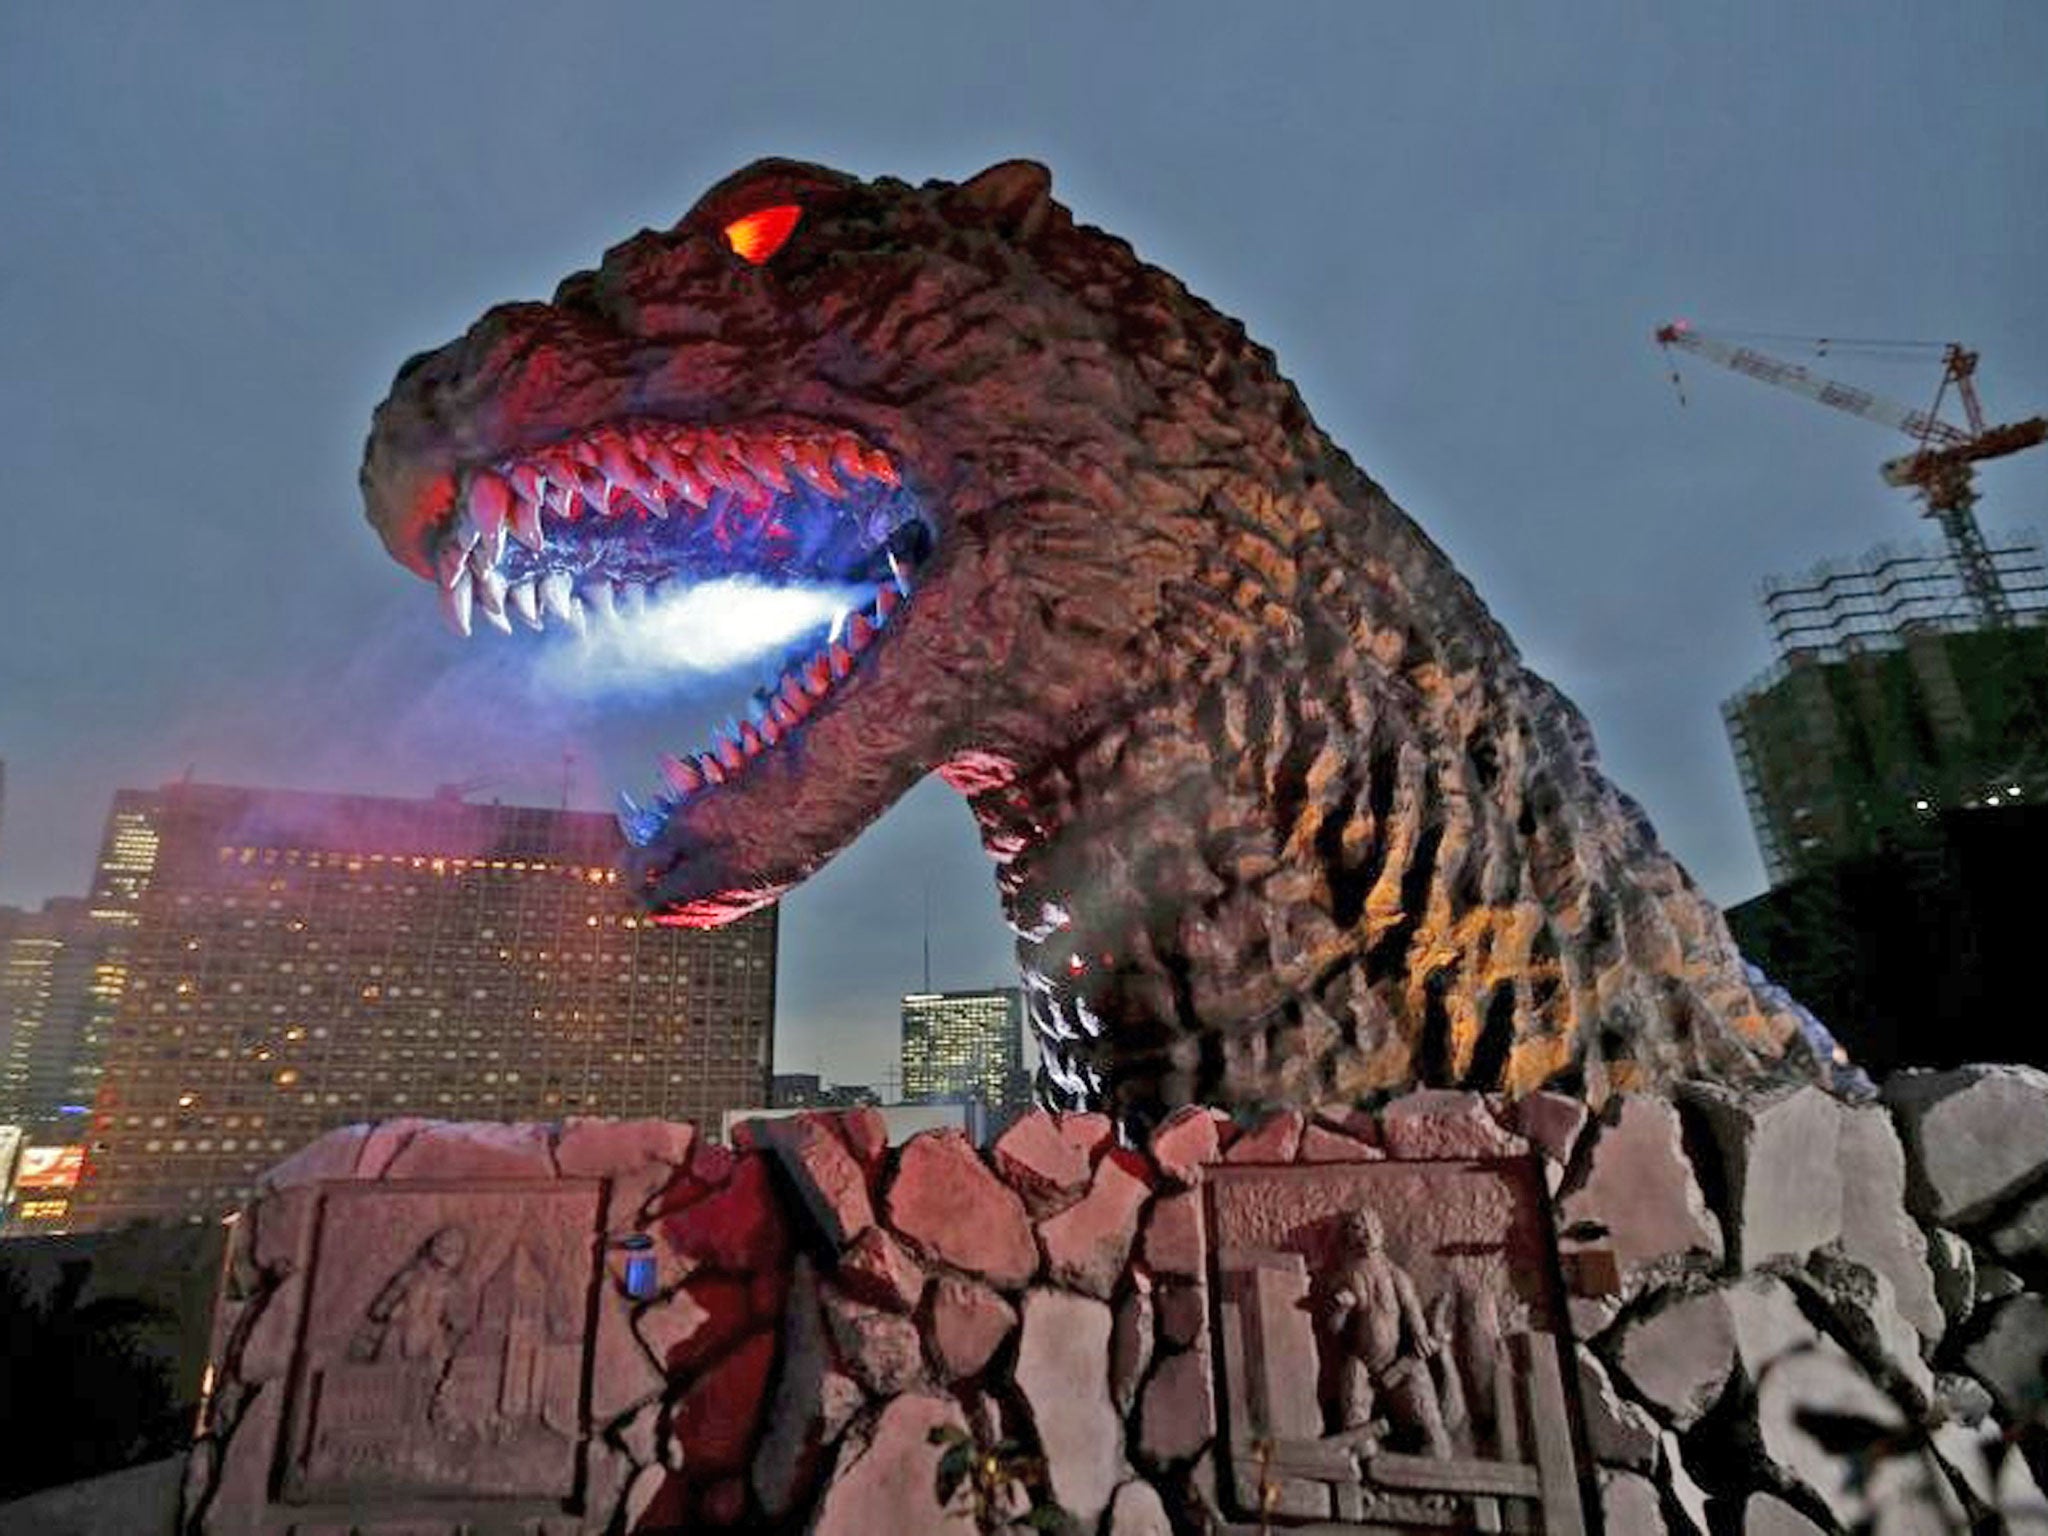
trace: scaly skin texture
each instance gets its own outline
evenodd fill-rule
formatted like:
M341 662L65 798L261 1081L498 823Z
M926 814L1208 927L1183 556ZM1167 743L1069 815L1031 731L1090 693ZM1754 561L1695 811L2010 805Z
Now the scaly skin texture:
M1409 518L1318 429L1268 351L1118 239L1072 222L1039 166L1012 161L961 185L863 182L815 167L765 161L729 179L671 232L639 234L542 304L494 309L466 337L407 367L376 419L363 474L370 515L394 555L424 575L453 510L459 468L626 415L717 425L790 420L852 431L889 454L939 531L913 600L805 728L724 789L688 800L628 866L659 909L714 923L800 881L929 771L966 795L998 870L1056 1100L1101 1102L1139 1123L1174 1105L1343 1102L1416 1083L1606 1093L1691 1076L1815 1070L1793 1018L1758 998L1718 914L1659 845L1641 811L1601 777L1586 722L1556 689L1530 672L1465 580ZM717 231L738 213L793 200L805 213L790 244L759 269L736 259Z

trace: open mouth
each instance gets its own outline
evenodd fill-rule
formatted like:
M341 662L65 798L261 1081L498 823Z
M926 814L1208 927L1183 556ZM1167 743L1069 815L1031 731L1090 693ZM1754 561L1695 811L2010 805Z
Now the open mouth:
M461 480L459 510L435 545L443 617L466 637L478 617L509 634L517 623L537 632L559 625L589 637L651 625L689 597L733 581L831 595L832 617L803 637L751 696L746 712L697 750L660 756L661 788L646 806L621 793L619 821L626 838L640 848L654 841L683 802L740 779L754 759L791 741L858 666L911 594L915 573L934 547L935 532L887 454L846 431L776 424L718 428L631 417L468 469Z

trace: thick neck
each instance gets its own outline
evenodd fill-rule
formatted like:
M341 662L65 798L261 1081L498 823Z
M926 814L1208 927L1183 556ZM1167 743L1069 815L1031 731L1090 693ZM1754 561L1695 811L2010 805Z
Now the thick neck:
M1525 670L1467 585L1400 512L1369 486L1341 503L1328 493L1269 522L1309 530L1260 574L1220 545L1167 630L1202 641L1157 659L1157 675L1118 716L1001 786L971 796L1014 929L1053 1092L1143 1121L1183 1102L1242 1104L1345 1102L1417 1083L1527 1091L1548 1082L1594 1096L1698 1073L1748 1076L1784 1052L1796 1028L1754 994L1719 915L1660 847L1642 814L1599 774L1585 722L1556 690Z

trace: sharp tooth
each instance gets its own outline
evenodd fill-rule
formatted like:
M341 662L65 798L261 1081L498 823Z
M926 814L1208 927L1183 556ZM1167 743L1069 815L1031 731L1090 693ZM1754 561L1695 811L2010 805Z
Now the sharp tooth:
M669 515L669 509L664 498L651 488L631 488L629 492L633 500L643 508L651 519L658 521L666 521Z
M608 439L599 446L596 466L606 478L614 483L635 484L643 477L645 471L629 455L623 442L616 439Z
M602 576L583 585L580 595L593 613L606 620L616 619L617 611L612 584Z
M513 500L510 487L501 477L487 470L475 472L471 477L466 498L466 509L469 519L487 544L495 540L501 551L505 525Z
M494 568L479 575L474 582L476 604L488 622L503 633L511 634L511 625L505 611L505 600L507 589L505 578Z
M752 474L743 457L737 454L727 454L725 461L733 492L752 509L756 506L765 507L773 502L773 493Z
M833 465L849 479L866 479L866 457L860 444L851 435L841 434L832 441L831 452Z
M850 610L843 610L834 617L828 636L828 644L835 643L841 638Z
M874 640L875 628L863 613L856 612L848 622L846 640L849 649L856 654L862 651Z
M900 478L891 460L878 450L869 449L865 456L865 466L868 477L879 480L891 487L900 486Z
M567 571L552 571L543 576L539 583L539 596L546 610L565 622L571 620L575 602L573 591L573 580Z
M510 587L506 594L506 603L511 612L530 629L540 632L544 627L539 605L539 597L534 579L528 579Z
M792 711L799 711L807 704L808 699L802 683L796 675L792 674L784 677L776 698Z
M686 462L678 454L675 458L675 471L672 480L680 499L701 510L707 505L712 493L712 487L690 462Z
M607 515L611 488L604 477L587 466L578 470L577 484L583 498L599 515Z
M444 619L460 636L467 638L471 633L471 617L473 602L472 580L467 570L463 568L451 585L443 589L441 600L441 608Z
M853 663L852 655L843 644L834 643L829 648L829 662L832 675L835 679L843 679L850 673Z
M785 732L794 728L801 718L800 713L778 694L770 709L770 722Z
M583 508L581 492L574 483L566 479L551 479L545 483L544 506L561 520L574 522L581 515Z
M702 789L704 782L702 775L694 766L670 754L663 753L658 759L659 767L664 778L679 796L687 797Z
M541 506L545 483L536 481L536 494L531 497L522 495L513 502L510 521L510 532L524 547L537 554L545 550L545 535L542 527Z
M813 698L823 698L829 690L829 663L825 654L821 653L807 660L802 669L802 682L807 693Z
M763 744L761 736L750 721L739 728L738 744L743 753L748 756L756 755L762 750Z
M887 559L896 588L901 596L907 598L911 591L911 584L907 573L894 550L887 552Z
M765 746L772 747L778 744L784 732L771 715L759 721L758 729L761 740Z
M635 443L636 451L654 474L665 482L672 483L677 480L679 467L675 457L665 445L650 440Z
M792 488L791 482L783 471L776 452L770 447L763 446L759 442L749 445L745 451L745 461L750 471L757 479L781 493L788 493Z
M902 596L893 583L885 583L878 588L875 604L876 622L878 626L887 622L903 601Z
M794 447L792 461L800 476L808 483L825 495L838 499L844 495L843 489L831 473L828 455L824 449L810 442L798 442Z
M689 456L690 463L702 480L710 486L729 490L733 488L732 478L722 458L715 448L708 444L700 444L692 449Z
M474 547L474 536L469 536L467 543L461 530L453 530L437 548L435 558L437 574L443 589L451 587L467 568L469 550Z
M726 770L717 758L708 753L700 756L696 762L699 770L707 782L715 786L724 784L728 776Z
M730 772L736 771L744 765L745 757L736 741L720 732L714 736L713 749L719 762Z

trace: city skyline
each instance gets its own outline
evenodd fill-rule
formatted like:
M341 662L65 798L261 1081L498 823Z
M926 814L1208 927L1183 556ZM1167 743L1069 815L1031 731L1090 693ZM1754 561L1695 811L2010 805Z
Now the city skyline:
M655 751L702 738L737 700L692 681L672 698L632 701L550 691L513 639L453 640L361 522L354 475L369 412L404 358L456 335L488 303L541 295L639 226L668 226L712 183L762 153L816 158L864 175L962 178L1013 154L1046 160L1058 198L1247 323L1328 431L1457 561L1530 660L1586 710L1609 771L1718 902L1739 901L1764 883L1718 707L1770 660L1757 582L1933 531L1876 470L1905 440L1754 383L1686 364L1682 407L1650 331L1677 316L1783 334L1961 340L1980 347L1986 408L2005 419L2048 406L2047 134L2031 63L2048 51L2048 15L2021 3L1897 9L1840 21L1751 1L1703 15L1589 4L1576 26L1475 5L1397 16L1355 6L1193 7L1174 25L1072 5L990 17L921 5L697 10L609 7L616 24L563 32L551 8L452 4L393 15L190 7L19 8L0 18L0 198L24 211L0 252L0 413L18 516L0 619L0 755L8 759L0 902L79 893L112 790L181 776L414 796L451 781L518 803L596 808L651 779ZM785 902L782 1061L846 1081L881 1081L931 905L936 987L1003 984L1016 976L988 865L957 796L928 782ZM579 113L424 114L453 71L515 80L605 79ZM1985 527L2042 527L2048 453L1985 467ZM1817 367L1921 405L1934 377L1840 360ZM930 89L876 90L909 69Z
M405 800L183 782L115 798L90 907L109 935L100 952L115 975L81 1182L68 1217L84 1225L113 1225L134 1216L218 1215L248 1196L256 1174L330 1127L409 1114L516 1122L586 1115L655 1116L708 1123L768 1098L777 916L771 908L710 934L651 922L621 891L606 818L589 813L467 805L452 796Z

